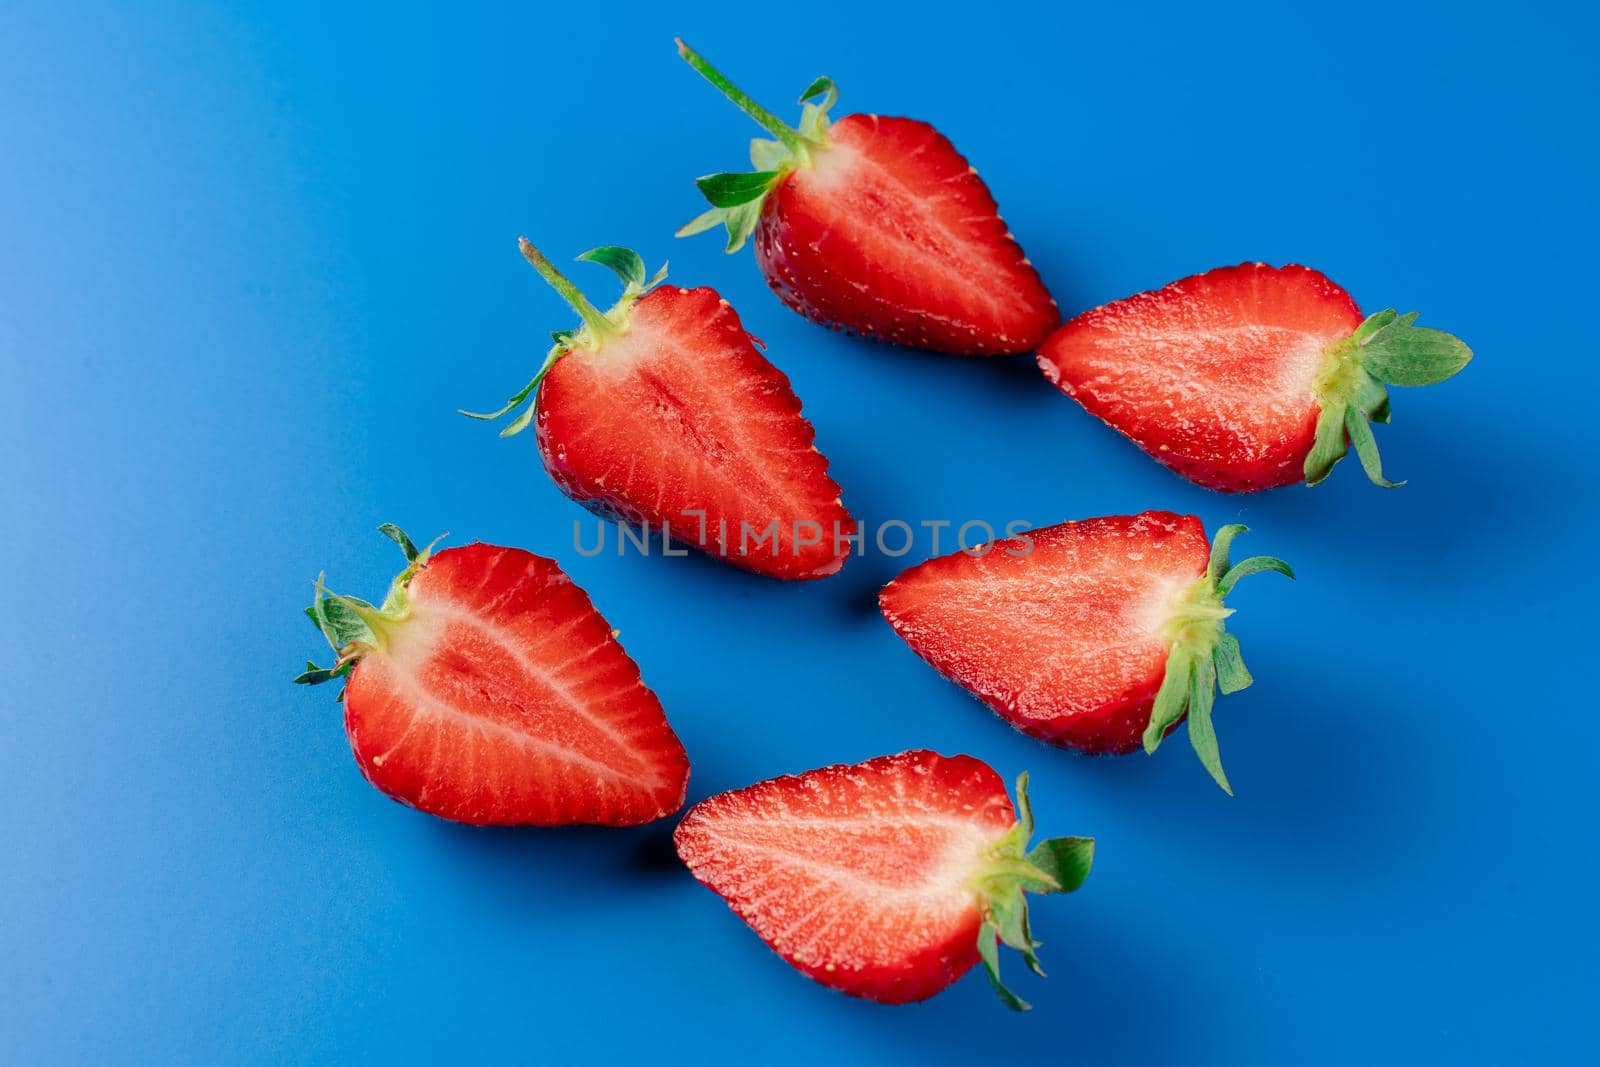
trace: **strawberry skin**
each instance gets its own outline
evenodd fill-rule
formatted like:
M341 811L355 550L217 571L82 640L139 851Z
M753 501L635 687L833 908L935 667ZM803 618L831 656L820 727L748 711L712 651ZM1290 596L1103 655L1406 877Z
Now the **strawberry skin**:
M1003 544L979 558L961 552L929 560L905 571L882 589L878 600L884 617L913 650L944 676L967 689L1020 731L1047 742L1095 754L1125 754L1139 747L1155 694L1165 675L1169 644L1159 636L1173 596L1205 573L1210 546L1199 518L1164 512L1070 522L1030 532L1032 552L1011 556Z
M713 207L678 231L683 237L725 224L730 253L755 234L757 262L770 286L789 307L817 323L879 340L950 354L980 356L1032 352L1060 320L1056 304L1000 217L994 197L968 161L932 125L911 119L852 113L832 122L827 115L838 95L830 79L820 78L801 96L804 107L798 130L790 128L735 88L720 72L679 41L680 56L777 139L752 143L753 174L720 174L701 178L697 183Z
M1019 783L1021 822L998 774L971 756L944 757L929 751L910 751L853 765L837 765L771 780L709 798L689 810L673 836L679 854L696 878L716 892L775 952L807 976L834 990L894 1005L929 998L958 979L996 945L995 914L1024 907L1021 892L1069 892L1086 876L1093 845L1086 839L1054 839L1022 855L1032 821L1026 810L1026 775ZM1016 930L1027 922L1018 914L1009 932L1025 942L1029 961L1036 943Z
M662 287L645 294L631 310L629 332L594 352L576 351L553 366L540 389L537 419L538 444L546 470L566 494L594 509L658 528L669 522L674 536L736 566L778 578L807 579L829 576L841 569L850 546L836 544L833 532L855 529L823 456L814 448L814 433L785 375L758 352L733 308L713 290ZM775 545L754 542L775 521L778 531Z
M682 807L689 767L685 751L667 722L661 705L588 597L553 561L520 550L479 543L420 555L400 578L382 610L349 598L321 597L312 611L365 626L359 637L335 630L329 641L339 641L340 666L326 675L345 677L345 724L357 765L375 788L401 803L449 820L476 825L635 825L658 819Z
M1245 492L1322 479L1353 442L1372 481L1386 486L1368 423L1389 421L1387 385L1431 384L1457 373L1471 357L1470 349L1450 335L1411 326L1413 318L1386 311L1365 319L1349 294L1322 274L1306 267L1248 263L1205 272L1089 311L1065 323L1039 348L1038 364L1053 384L1170 469L1201 486L1224 492Z
M1149 510L1136 516L1115 516L1064 523L1030 532L1026 538L997 544L983 556L959 552L914 565L885 586L878 597L882 613L899 636L939 673L971 692L1018 730L1047 742L1091 754L1126 754L1143 744L1149 752L1191 711L1190 734L1204 763L1226 790L1209 720L1215 685L1230 693L1250 683L1234 638L1223 631L1222 620L1233 613L1221 602L1239 578L1263 569L1293 575L1282 561L1257 556L1230 567L1230 542L1244 527L1225 526L1212 547L1198 517Z
M896 344L956 355L991 355L1032 352L1060 321L1056 304L1006 226L986 184L946 138L926 122L851 113L828 127L831 146L814 154L812 165L795 169L767 196L754 237L757 261L769 285L789 307L815 322Z

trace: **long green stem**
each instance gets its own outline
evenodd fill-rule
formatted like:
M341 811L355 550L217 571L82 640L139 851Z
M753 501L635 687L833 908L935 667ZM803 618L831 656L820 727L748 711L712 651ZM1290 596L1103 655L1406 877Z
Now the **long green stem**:
M715 87L726 97L797 155L804 157L804 148L797 132L758 104L734 85L719 71L680 39L675 39L679 54L691 67Z
M519 247L524 257L582 318L584 322L595 335L597 341L615 332L611 324L602 312L595 308L579 289L563 276L555 266L526 237L519 237Z

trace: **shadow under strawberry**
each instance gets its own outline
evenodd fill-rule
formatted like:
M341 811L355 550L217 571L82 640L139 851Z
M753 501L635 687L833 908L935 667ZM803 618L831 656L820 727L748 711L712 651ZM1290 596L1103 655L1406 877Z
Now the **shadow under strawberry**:
M552 828L524 827L468 827L432 820L418 820L426 825L427 845L494 869L483 878L503 878L510 892L526 896L532 884L541 884L552 897L570 893L574 886L594 884L604 878L616 890L633 884L631 879L639 879L639 892L651 891L642 880L673 879L687 874L672 848L671 833L678 819L673 817L642 826L622 829L580 826Z
M1466 583L1481 583L1484 562L1493 559L1495 571L1509 581L1519 567L1533 567L1540 557L1518 547L1527 532L1528 517L1548 513L1550 497L1539 486L1564 482L1575 485L1587 480L1574 450L1552 446L1536 427L1487 411L1451 410L1428 412L1434 423L1432 431L1408 433L1388 444L1392 468L1412 481L1391 493L1374 494L1354 478L1308 491L1299 488L1247 498L1260 522L1301 541L1323 542L1328 559L1342 558L1349 544L1359 544L1383 559L1382 567L1345 569L1339 581L1369 584L1377 591L1431 592L1455 598ZM1531 463L1537 463L1542 475L1537 484L1525 475ZM1317 568L1308 556L1304 568L1314 582Z
M1409 682L1365 689L1357 702L1334 684L1331 672L1292 693L1249 690L1231 697L1226 708L1230 763L1245 786L1233 800L1208 794L1195 767L1187 761L1117 760L1069 755L1072 783L1093 797L1091 803L1119 813L1149 836L1148 847L1183 863L1185 856L1224 855L1241 880L1291 878L1310 897L1347 891L1348 879L1329 876L1330 857L1360 855L1362 869L1402 872L1427 863L1435 845L1427 830L1444 822L1437 789L1429 782L1427 769L1406 758L1411 742L1396 740L1396 729L1423 732L1439 711ZM1294 646L1270 650L1270 643L1256 641L1253 659L1264 677L1292 678L1296 667Z

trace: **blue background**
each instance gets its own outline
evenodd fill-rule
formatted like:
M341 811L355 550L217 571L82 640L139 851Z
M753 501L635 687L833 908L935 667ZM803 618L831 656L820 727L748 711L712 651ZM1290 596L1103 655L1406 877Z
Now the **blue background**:
M1015 10L739 8L706 15L592 5L322 10L326 5L0 5L0 544L7 562L0 662L0 1045L18 1060L424 1058L927 1062L985 1056L1074 1063L1574 1060L1588 1055L1596 991L1593 652L1594 192L1595 24L1572 5L1522 4L1514 15L1385 4ZM378 594L400 558L372 529L382 521L556 555L619 629L693 757L690 800L778 773L923 745L1033 772L1041 828L1099 837L1099 862L1083 892L1035 906L1049 982L1006 962L1035 1013L1010 1017L976 974L925 1005L889 1010L829 993L792 973L672 859L669 822L629 831L472 831L418 816L371 791L353 766L332 691L287 684L320 641L299 613L319 569L345 592ZM858 559L829 582L783 586L696 559L580 558L571 548L576 507L541 474L531 438L504 441L452 409L491 405L522 382L568 313L516 255L524 231L559 259L619 241L728 296L794 383L858 517L1052 521L1159 506L1252 525L1245 547L1292 560L1302 579L1253 578L1232 603L1256 687L1222 702L1218 724L1237 799L1215 790L1181 739L1152 758L1090 761L1025 740L923 666L876 616L874 590L910 560ZM1240 499L1210 494L1170 476L1050 388L1027 361L965 361L877 347L814 328L778 305L750 260L670 233L700 208L692 177L741 165L753 128L675 58L679 32L779 112L819 72L839 80L842 107L933 119L976 164L1068 314L1221 263L1302 261L1330 273L1370 311L1394 304L1467 339L1478 359L1449 384L1399 393L1380 445L1401 491L1372 488L1351 461L1323 486ZM610 275L579 265L573 274L604 301Z

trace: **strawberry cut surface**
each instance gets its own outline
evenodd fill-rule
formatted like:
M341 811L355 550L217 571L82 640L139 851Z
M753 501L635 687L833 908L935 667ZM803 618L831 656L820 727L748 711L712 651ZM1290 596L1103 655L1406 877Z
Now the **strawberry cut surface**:
M1065 323L1038 351L1039 365L1052 383L1169 468L1202 486L1228 492L1260 490L1299 482L1315 439L1319 414L1318 377L1328 367L1330 346L1350 336L1363 322L1362 314L1349 294L1315 269L1248 263L1201 274L1091 310Z
M447 819L472 824L640 824L660 818L682 807L689 767L685 752L667 722L660 704L585 593L553 561L516 549L474 544L440 551L426 559L404 587L404 616L384 626L383 639L363 654L349 674L344 699L347 732L360 770L380 791L405 804Z
M994 847L1017 821L1001 777L978 759L915 751L778 778L707 799L690 810L673 836L679 853L697 879L716 891L784 959L825 986L890 1004L925 999L956 980L979 960L976 942L982 918L972 884Z
M785 304L815 322L883 341L957 355L980 356L1032 352L1059 321L1057 305L999 215L994 197L976 171L945 136L925 121L860 113L829 119L839 91L830 78L818 78L803 92L799 128L790 127L742 92L702 56L678 40L680 57L775 139L751 142L752 172L706 175L696 182L712 207L677 231L683 237L725 225L730 253L754 236L759 269Z
M999 542L983 557L958 552L913 566L884 587L878 600L884 617L915 652L946 677L974 694L1018 730L1051 743L1096 754L1122 754L1138 747L1167 668L1171 638L1162 631L1173 615L1175 598L1206 573L1209 547L1201 522L1194 517L1151 511L1140 514L1070 522L1029 532L1032 548L1023 555L1024 542Z
M551 367L538 392L537 439L546 469L564 492L594 509L660 530L667 522L674 537L744 569L785 579L819 578L839 571L850 548L835 541L855 528L787 378L758 351L733 309L710 288L659 287L640 297L628 312L627 329L592 350L574 348Z
M766 198L754 239L758 262L769 284L790 307L814 321L894 343L954 354L984 355L1033 351L1059 321L1055 303L1004 223L987 185L947 139L926 122L852 113L828 127L829 146L815 152L812 165L796 169Z

